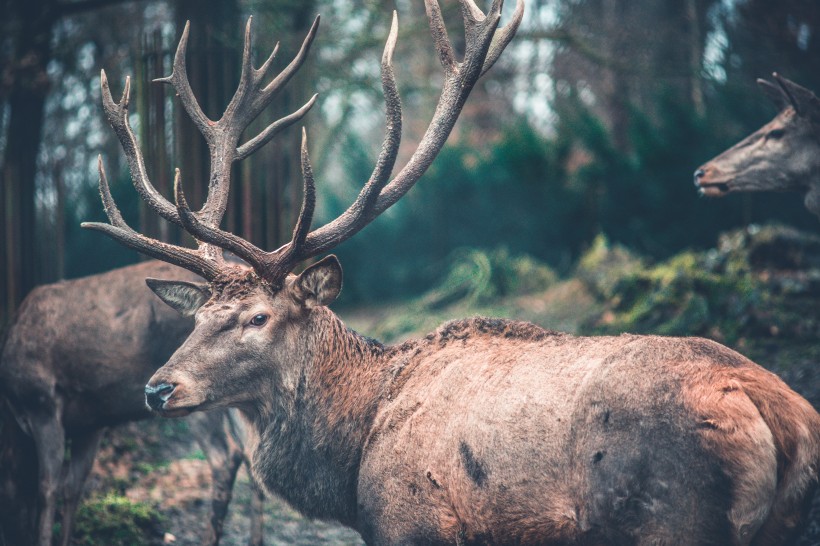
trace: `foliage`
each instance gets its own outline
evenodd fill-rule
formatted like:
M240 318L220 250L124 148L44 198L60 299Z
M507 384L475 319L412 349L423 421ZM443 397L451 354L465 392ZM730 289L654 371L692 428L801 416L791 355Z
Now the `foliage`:
M592 291L599 297L606 299L614 297L619 280L624 276L644 269L644 260L619 244L612 245L604 235L599 234L594 240L591 246L581 257L575 269L575 275L589 286Z
M792 344L807 344L820 339L820 320L815 311L820 302L820 237L777 224L736 230L721 235L717 247L702 251L684 250L667 259L653 262L600 235L580 258L570 276L560 280L550 267L524 255L510 255L503 249L489 252L473 248L459 249L446 260L450 267L434 288L398 308L391 305L372 327L363 326L368 333L389 341L428 332L446 320L479 314L530 320L545 327L585 334L637 333L686 336L699 335L743 347L763 346L775 339Z
M605 242L600 242L579 262L579 277L591 280L593 288L599 278L607 277L606 292L596 289L607 297L607 309L583 327L590 333L650 333L670 335L701 335L733 344L775 338L809 341L820 338L820 322L813 311L820 300L820 237L782 226L772 225L728 232L721 237L717 248L702 252L685 251L650 267L642 266L639 259L624 259L622 248L609 249ZM611 263L628 264L612 270L607 266Z
M434 328L446 320L470 314L481 314L497 316L509 316L513 314L507 302L512 299L542 291L558 281L556 273L545 264L526 255L513 255L504 247L489 251L465 247L456 251L446 260L449 265L446 273L435 287L402 307L401 312L394 308L390 308L390 315L369 332L381 339L393 340L409 333L418 332Z
M607 333L634 332L667 335L700 335L731 342L735 341L742 331L746 331L752 318L751 310L762 307L765 301L765 293L749 273L733 276L710 269L703 253L683 252L653 267L627 272L615 281L608 310L592 328L594 332Z
M113 492L93 498L82 505L77 512L73 543L82 546L128 546L136 544L151 544L161 542L162 535L161 528L163 521L162 516L151 506L145 503L131 501L126 497Z

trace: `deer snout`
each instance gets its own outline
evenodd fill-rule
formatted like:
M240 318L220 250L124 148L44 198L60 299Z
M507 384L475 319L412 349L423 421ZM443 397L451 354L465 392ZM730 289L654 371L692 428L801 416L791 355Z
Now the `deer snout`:
M726 176L712 161L696 169L694 173L694 184L701 195L710 196L722 196L730 191L729 181Z
M699 188L700 183L700 179L705 176L706 172L702 167L697 169L694 173L694 185Z
M149 384L145 386L144 393L145 391L146 405L152 410L161 410L164 404L172 395L177 386L166 383L160 383L159 385L153 386Z

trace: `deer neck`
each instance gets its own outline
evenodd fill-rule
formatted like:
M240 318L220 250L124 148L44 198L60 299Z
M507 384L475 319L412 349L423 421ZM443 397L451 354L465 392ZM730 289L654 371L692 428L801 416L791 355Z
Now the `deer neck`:
M356 486L362 449L376 412L383 389L387 357L381 344L367 339L348 329L339 318L324 307L312 312L307 337L296 342L295 352L302 361L290 387L271 393L271 402L262 405L264 411L250 416L258 436L253 457L253 473L268 489L281 495L296 508L308 516L335 519L351 526L355 524Z

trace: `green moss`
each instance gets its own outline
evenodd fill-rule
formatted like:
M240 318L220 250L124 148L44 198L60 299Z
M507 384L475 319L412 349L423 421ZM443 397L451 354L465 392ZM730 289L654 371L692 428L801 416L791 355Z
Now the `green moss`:
M205 461L207 459L204 453L201 449L197 449L187 457L188 459Z
M820 318L816 313L820 298L820 237L779 226L751 227L721 235L717 248L703 252L684 252L656 265L636 267L637 261L628 267L629 259L612 257L613 251L601 237L579 263L577 275L596 288L598 295L606 300L606 308L582 329L591 333L611 333L628 332L676 335L703 335L733 344L745 339L786 338L797 341L820 339Z
M163 518L155 508L146 503L134 502L112 491L103 496L93 498L82 504L77 513L73 544L84 546L128 546L136 544L150 544L161 541Z
M591 331L607 333L631 332L670 335L703 335L727 341L734 341L746 327L754 309L761 307L767 296L761 285L747 272L732 275L710 269L707 256L702 253L684 252L662 263L636 271L632 271L612 281L610 309L591 326Z

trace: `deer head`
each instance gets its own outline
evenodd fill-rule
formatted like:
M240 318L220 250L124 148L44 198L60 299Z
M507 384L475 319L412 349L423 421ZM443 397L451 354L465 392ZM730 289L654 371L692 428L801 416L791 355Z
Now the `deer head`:
M721 196L731 192L758 191L808 191L820 168L820 104L812 92L774 73L775 83L760 79L756 81L761 89L781 109L776 117L758 130L696 170L694 176L694 182L700 193L707 196Z
M166 244L138 234L126 225L113 202L100 161L100 192L111 224L87 223L83 227L99 230L127 246L198 273L209 282L203 284L148 280L148 284L162 299L182 313L196 316L196 329L165 366L158 370L145 389L148 407L170 417L217 406L235 406L251 410L263 380L277 392L297 389L295 369L304 361L305 342L327 334L315 325L342 288L342 269L332 254L295 276L291 272L299 263L324 253L355 234L404 195L424 173L443 146L474 84L493 65L512 38L523 16L523 0L518 1L511 23L498 29L503 1L495 0L486 15L470 0L461 0L466 39L464 59L457 61L436 0L424 1L433 39L445 73L440 100L427 130L406 165L391 179L401 136L401 104L391 60L399 29L395 12L381 62L382 83L386 104L386 132L375 168L352 205L340 216L317 230L310 231L315 201L315 188L304 128L302 133L301 164L305 195L291 241L270 253L218 227L226 206L232 163L247 157L283 128L300 119L314 103L315 96L299 110L239 146L240 134L301 65L317 30L318 16L297 56L283 72L268 82L273 55L257 70L250 62L251 20L247 25L240 84L220 121L208 120L196 103L185 74L186 26L175 57L172 76L158 80L174 86L185 109L210 145L211 175L208 198L200 211L191 211L186 201L178 169L174 180L175 205L165 200L148 181L141 153L127 121L129 83L119 103L114 104L103 72L103 103L109 120L123 145L138 192L158 214L186 229L200 244L196 250ZM243 269L222 260L221 249L230 250L252 267Z

